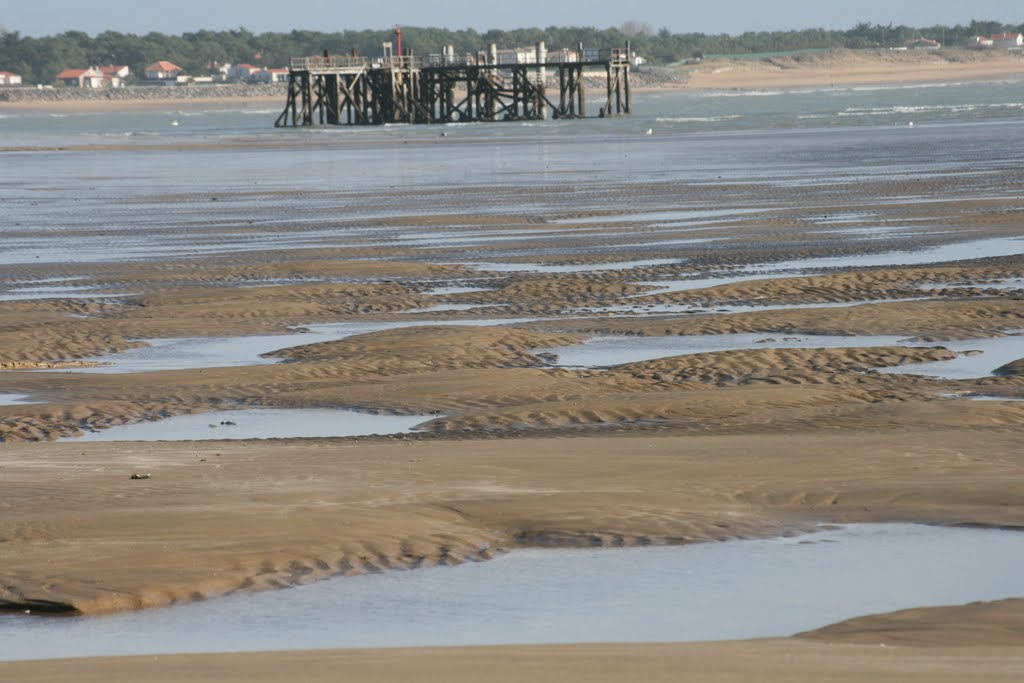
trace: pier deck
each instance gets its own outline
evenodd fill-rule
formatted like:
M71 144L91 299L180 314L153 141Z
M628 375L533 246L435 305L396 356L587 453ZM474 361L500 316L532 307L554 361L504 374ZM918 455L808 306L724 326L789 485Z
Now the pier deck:
M561 50L549 55L541 42L536 48L536 59L527 63L499 63L496 49L476 55L456 56L449 47L444 54L423 59L409 55L376 58L328 55L293 59L289 70L287 103L275 126L368 125L391 123L435 123L489 121L541 120L549 118L582 118L587 116L585 76L601 75L605 78L604 101L597 114L602 117L631 113L630 48L605 50ZM557 94L548 92L548 73L556 74Z

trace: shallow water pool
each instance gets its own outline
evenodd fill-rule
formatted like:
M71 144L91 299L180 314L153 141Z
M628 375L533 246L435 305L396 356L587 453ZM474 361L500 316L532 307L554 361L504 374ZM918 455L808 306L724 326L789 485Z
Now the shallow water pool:
M645 294L660 294L721 286L747 281L768 280L819 275L823 270L832 268L902 266L952 262L1012 255L1024 253L1024 238L991 238L949 244L917 250L902 250L871 254L858 254L843 256L800 259L782 262L751 265L722 276L679 280L646 281L639 284L661 287L658 291ZM1016 278L1007 288L1020 287L1020 281Z
M238 366L279 363L283 358L264 354L287 348L338 340L357 335L407 327L437 325L482 326L531 322L537 318L511 318L507 319L440 320L433 319L425 320L380 322L356 322L313 324L301 327L302 333L224 337L202 337L147 340L148 346L134 348L118 353L83 360L104 364L94 367L76 368L75 372L102 373L122 373ZM438 311L434 308L423 310Z
M667 357L746 349L785 348L815 349L822 348L857 348L895 346L923 348L940 346L960 354L952 360L910 364L889 368L882 368L878 371L889 374L915 374L944 379L969 379L987 376L999 367L1024 356L1024 335L1014 335L984 339L924 342L893 335L853 335L849 336L799 335L780 333L745 333L710 335L674 335L643 337L618 335L593 337L579 345L537 351L557 358L554 364L565 367L584 368L601 368Z
M22 394L0 393L0 406L7 405L14 405L35 403L33 402L28 395Z
M770 333L745 333L740 334L700 335L689 336L679 335L638 337L634 336L604 336L594 337L579 345L546 350L548 354L557 355L556 365L570 367L599 368L675 356L747 349L780 348L845 348L871 346L889 346L906 344L905 338L897 336L850 336L794 335ZM930 344L916 344L924 347Z
M761 265L754 268L772 271L800 271L817 270L829 268L902 266L952 262L1015 255L1024 253L1024 238L990 238L953 243L916 250L900 250L881 253L804 259Z
M937 343L960 354L956 359L880 369L879 372L887 374L912 374L949 380L970 379L991 375L997 368L1024 357L1024 335L1017 335L987 339L958 341L946 341Z
M984 282L964 284L923 284L918 287L923 290L952 289L976 289L985 290L989 289L1000 290L1024 289L1024 278L1007 278L991 282Z
M1008 531L889 524L855 525L791 538L703 543L685 546L586 550L520 550L487 562L336 578L297 588L230 597L167 609L89 618L36 618L19 615L0 616L0 660L180 652L541 643L697 641L785 636L856 616L930 605L956 604L1024 595L1024 533Z
M130 424L89 432L79 437L69 437L64 441L177 441L223 439L256 439L318 437L337 437L394 434L409 431L422 422L436 418L436 415L380 415L340 409L287 409L260 408L244 410L222 411L177 416L164 419Z
M679 258L662 258L617 262L611 263L601 262L578 264L566 264L556 265L541 263L510 263L466 262L455 264L475 267L485 271L500 272L566 273L578 273L629 269L682 263L685 259Z

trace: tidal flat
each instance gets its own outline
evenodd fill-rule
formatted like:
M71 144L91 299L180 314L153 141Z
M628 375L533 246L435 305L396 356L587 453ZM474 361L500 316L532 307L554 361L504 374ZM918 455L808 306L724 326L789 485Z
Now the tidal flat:
M665 93L638 96L636 116L620 119L445 126L445 138L432 126L274 131L262 117L228 109L187 116L152 110L43 119L0 117L0 132L23 136L25 147L3 153L4 251L0 276L0 523L0 602L8 612L106 614L206 601L352 575L453 565L533 549L671 546L774 537L826 524L910 523L1024 529L1024 475L1018 455L1024 431L1024 349L1014 344L1024 326L1024 211L1020 157L1024 125L1011 107L917 108L910 128L900 106L960 99L1000 105L1005 89L963 84L938 88L795 92L786 98ZM914 649L923 647L962 674L983 658L992 679L1021 677L1019 599L999 602L868 616L790 639L680 647L658 656L699 670L700 652L800 658L811 673L843 668L827 643L854 643L860 658L919 676L929 671ZM216 438L231 411L311 409L415 417L416 430L384 435L229 440ZM85 434L204 415L219 425L197 441L88 443ZM515 649L559 672L572 648ZM610 339L620 351L599 362L558 361ZM587 652L615 653L642 675L641 648L607 645ZM442 653L427 650L402 655L429 668ZM969 361L968 372L945 374L940 364ZM501 648L472 654L503 662ZM1010 400L968 401L955 396L994 396ZM350 656L325 652L307 663ZM883 114L848 116L872 106Z

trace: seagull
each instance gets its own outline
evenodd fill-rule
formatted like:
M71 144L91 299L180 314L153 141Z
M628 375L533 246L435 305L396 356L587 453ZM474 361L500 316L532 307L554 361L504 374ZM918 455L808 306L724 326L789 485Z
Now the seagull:
M171 124L169 125L174 126L179 126L179 122L176 120L172 120Z
M648 128L645 134L648 135L653 135L653 130L652 128Z

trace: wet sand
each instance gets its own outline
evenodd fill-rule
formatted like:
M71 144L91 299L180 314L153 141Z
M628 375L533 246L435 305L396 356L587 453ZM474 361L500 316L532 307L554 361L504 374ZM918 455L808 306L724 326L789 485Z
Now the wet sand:
M332 651L82 659L35 663L0 664L0 673L25 683L72 679L84 683L128 679L142 683L274 681L336 681L341 670L348 679L373 682L408 681L468 683L484 679L501 683L525 680L607 682L636 678L657 683L681 680L732 683L740 681L816 682L824 680L848 683L888 680L960 683L965 680L1018 681L1024 668L1020 647L969 645L952 648L916 648L838 643L820 644L791 639L727 643L627 645L616 644L557 646ZM964 628L951 635L971 637L970 629Z
M550 438L425 440L390 438L248 442L8 444L4 448L4 539L10 550L4 562L3 600L13 609L103 611L149 607L305 582L331 575L459 562L526 546L584 546L679 543L773 535L826 522L908 521L1024 527L1024 500L1016 459L1022 410L993 402L936 401L923 405L880 410L876 404L848 426L830 418L819 434L801 430L744 420L757 433L711 436L605 430L604 435ZM797 387L761 403L826 405L826 413L836 410L816 392ZM131 480L136 472L152 475L146 480Z
M610 210L566 208L558 224L568 235L544 237L554 226L528 213L457 215L462 236L515 231L499 252L468 258L462 241L425 250L396 237L138 263L16 264L5 268L4 287L57 280L113 297L0 301L0 379L3 393L26 395L36 403L0 405L3 475L0 479L0 604L11 610L102 612L164 606L238 591L272 589L334 575L482 559L516 548L668 544L773 535L826 522L906 521L1024 528L1024 474L1019 461L1024 413L1020 403L968 401L962 395L1024 396L1018 361L1000 373L960 381L878 373L883 368L948 359L943 342L1009 336L1024 327L1022 291L986 287L994 281L1024 277L1024 258L1018 253L953 263L845 268L664 293L650 281L708 277L798 258L820 258L1020 235L1019 168L1006 168L980 179L968 174L858 181L832 185L646 183L622 187L623 200L640 207L684 201L713 209L744 203L765 208L700 225L729 248L683 243L659 248L679 262L580 272L491 271L485 263L614 264L651 258L636 237L650 226L625 216L609 225ZM437 680L539 678L677 680L682 670L701 680L1020 679L1021 601L859 619L792 640L690 645L612 645L204 656L0 664L0 677L16 680L93 679L129 676L137 680L273 680L335 676L340 665L366 680ZM343 439L98 444L53 440L115 425L234 407L340 407L395 414L436 414L417 434ZM765 335L901 335L909 345L838 349L749 349L655 359L597 370L553 367L547 355L593 335L658 336L739 333ZM258 365L97 374L75 370L150 339L287 334L296 342ZM819 217L853 211L868 212L872 222L914 226L914 233L858 242ZM310 343L298 328L304 325L348 321L435 323ZM701 314L590 316L587 308L693 303ZM451 215L359 220L362 227L432 228ZM847 303L848 307L758 310L759 304ZM436 286L486 284L484 291L430 294ZM481 305L479 309L430 312L431 305ZM409 189L399 201L425 207L426 198ZM152 200L172 208L186 198L169 194ZM493 324L461 327L444 322L474 318ZM246 201L243 191L217 194L220 201ZM43 239L45 231L24 227L19 237ZM753 306L740 313L715 312L724 305ZM465 187L468 201L493 189ZM687 236L660 229L657 240Z

